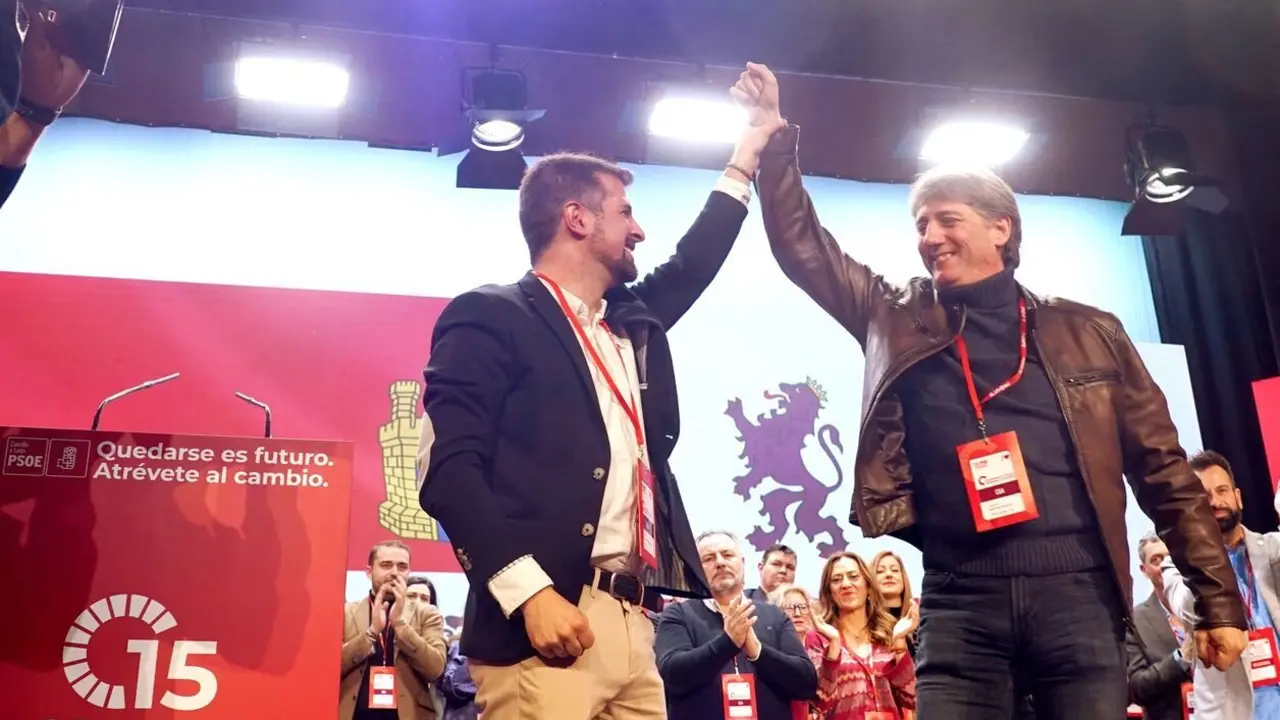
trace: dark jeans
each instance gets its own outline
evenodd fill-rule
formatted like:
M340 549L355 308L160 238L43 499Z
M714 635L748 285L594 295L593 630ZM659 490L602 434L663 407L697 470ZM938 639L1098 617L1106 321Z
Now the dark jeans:
M1125 612L1114 578L1108 570L1037 577L979 577L929 571L925 574L921 591L917 697L918 715L922 720L1011 720L1022 697L1032 695L1035 720L1116 720L1125 717L1128 697L1124 656Z

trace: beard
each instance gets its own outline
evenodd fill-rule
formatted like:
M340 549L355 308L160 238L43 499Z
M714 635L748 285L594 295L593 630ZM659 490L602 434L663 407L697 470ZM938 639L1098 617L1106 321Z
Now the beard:
M1234 530L1242 522L1242 511L1237 509L1235 510L1229 510L1227 516L1220 518L1216 518L1221 531L1224 535Z
M632 282L636 280L638 276L638 270L631 252L624 252L621 256L608 264L615 285L624 285Z

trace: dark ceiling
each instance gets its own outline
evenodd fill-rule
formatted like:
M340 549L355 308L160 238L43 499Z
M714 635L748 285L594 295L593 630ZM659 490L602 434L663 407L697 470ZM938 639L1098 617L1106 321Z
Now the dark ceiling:
M130 7L334 26L375 32L604 55L734 65L752 58L786 71L1168 104L1218 104L1230 99L1280 95L1280 4L1248 0L772 0L129 0Z

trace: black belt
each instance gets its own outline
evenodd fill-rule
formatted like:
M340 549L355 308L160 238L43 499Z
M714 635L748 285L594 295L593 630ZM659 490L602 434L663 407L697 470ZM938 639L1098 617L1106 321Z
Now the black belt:
M655 613L661 612L662 602L661 594L654 590L646 587L634 576L621 573L615 573L603 570L593 571L596 577L595 587L608 593L615 598L626 601Z

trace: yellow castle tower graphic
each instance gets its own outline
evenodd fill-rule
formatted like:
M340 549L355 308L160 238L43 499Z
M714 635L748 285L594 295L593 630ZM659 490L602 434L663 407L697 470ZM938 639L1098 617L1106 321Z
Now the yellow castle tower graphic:
M421 388L416 380L401 380L393 383L390 388L391 406L391 421L379 428L379 440L382 448L384 480L387 497L379 506L379 522L383 527L402 538L434 541L439 539L436 521L423 511L418 501L415 464L420 431L418 411Z

